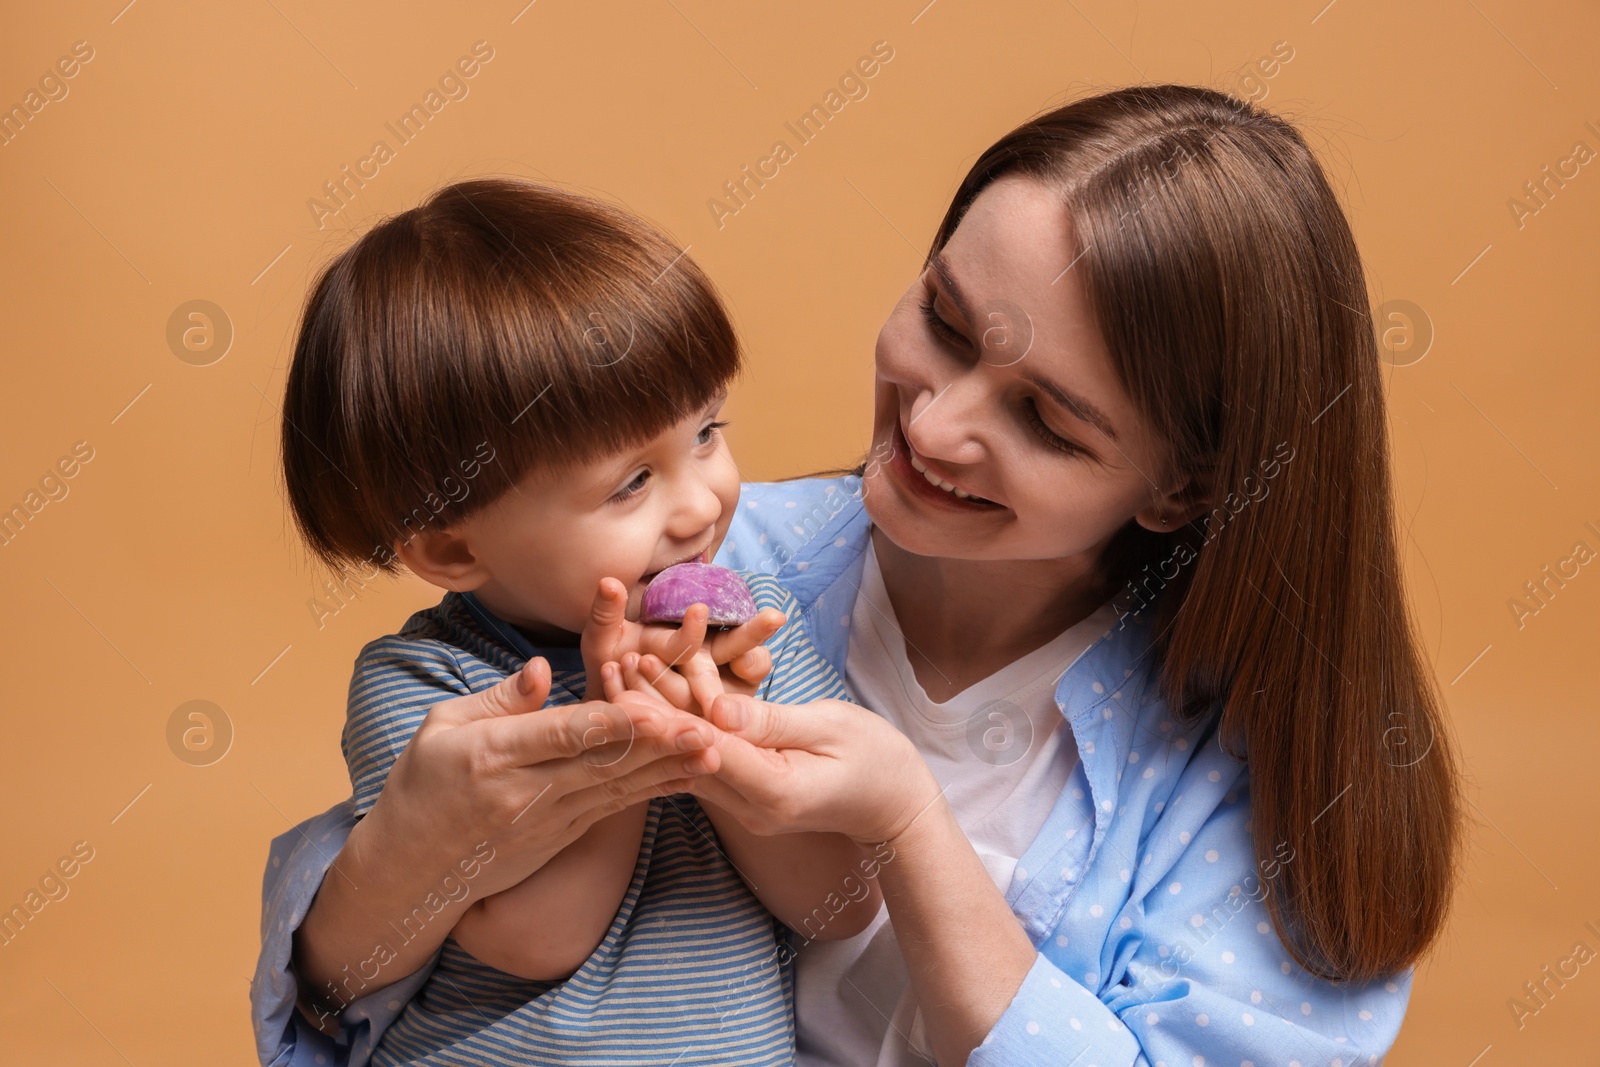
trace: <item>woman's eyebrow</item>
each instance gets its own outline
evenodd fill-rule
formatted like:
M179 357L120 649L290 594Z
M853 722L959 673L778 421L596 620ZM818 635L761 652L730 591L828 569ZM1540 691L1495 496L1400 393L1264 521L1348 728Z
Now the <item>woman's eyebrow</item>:
M1085 398L1062 387L1048 380L1032 374L1024 374L1023 378L1043 391L1057 403L1081 420L1093 426L1114 442L1118 440L1117 435L1109 420L1102 412Z

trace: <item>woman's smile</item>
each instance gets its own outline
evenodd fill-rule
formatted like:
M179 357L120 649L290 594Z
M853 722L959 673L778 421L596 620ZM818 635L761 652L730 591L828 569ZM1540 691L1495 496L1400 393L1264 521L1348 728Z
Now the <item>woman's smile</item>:
M945 479L926 462L916 455L907 440L897 419L893 432L893 458L889 465L910 495L945 509L966 512L1004 510L1004 506L991 500L977 496Z

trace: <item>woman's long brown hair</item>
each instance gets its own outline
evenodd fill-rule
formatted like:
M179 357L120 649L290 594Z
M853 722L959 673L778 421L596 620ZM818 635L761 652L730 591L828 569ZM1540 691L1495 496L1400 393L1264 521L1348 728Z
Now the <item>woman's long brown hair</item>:
M1130 523L1106 564L1152 613L1156 675L1170 708L1191 721L1222 705L1222 742L1249 764L1254 846L1259 861L1295 857L1277 869L1267 906L1281 939L1305 968L1330 980L1365 981L1417 962L1445 925L1461 843L1459 776L1431 669L1422 653L1402 586L1379 358L1362 265L1349 225L1318 163L1293 125L1227 95L1194 86L1131 87L1081 100L1031 120L1000 139L977 160L958 190L932 245L940 251L979 192L1002 175L1028 176L1058 191L1071 221L1080 271L1117 373L1145 420L1169 445L1167 486L1193 480L1213 510L1172 534L1152 534Z

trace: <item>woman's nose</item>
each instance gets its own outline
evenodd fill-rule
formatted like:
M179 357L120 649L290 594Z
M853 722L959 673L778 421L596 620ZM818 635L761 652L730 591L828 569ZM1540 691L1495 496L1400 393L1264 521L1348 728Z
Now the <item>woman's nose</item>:
M930 458L954 464L978 463L986 455L982 441L981 383L972 380L973 375L957 375L935 389L924 388L914 402L904 430L907 440L917 452Z

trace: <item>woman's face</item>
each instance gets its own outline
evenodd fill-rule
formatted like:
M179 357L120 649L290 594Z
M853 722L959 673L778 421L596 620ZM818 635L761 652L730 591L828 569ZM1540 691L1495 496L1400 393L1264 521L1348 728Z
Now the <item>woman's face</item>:
M1163 493L1160 440L1145 427L1118 381L1089 307L1079 271L1071 269L1076 252L1069 215L1049 187L1029 179L1008 176L981 192L940 254L902 298L881 331L877 344L874 434L864 487L869 516L895 544L916 555L978 560L1058 559L1099 551L1131 516L1152 530L1174 530L1185 517Z

